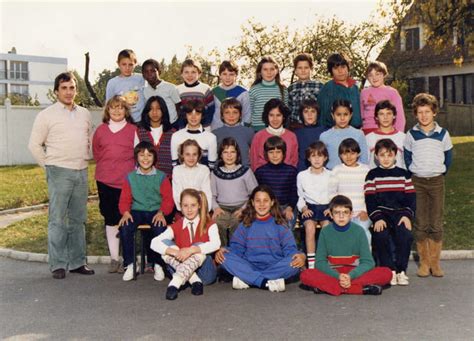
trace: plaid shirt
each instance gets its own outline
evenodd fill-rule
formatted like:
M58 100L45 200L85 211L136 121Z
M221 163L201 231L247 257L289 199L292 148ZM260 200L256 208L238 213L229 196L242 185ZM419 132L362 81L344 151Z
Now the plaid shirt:
M299 116L300 106L303 100L308 99L312 99L317 100L318 95L323 85L323 83L313 80L305 82L296 82L291 84L288 89L289 97L289 107L291 111L290 116L290 121L302 123Z

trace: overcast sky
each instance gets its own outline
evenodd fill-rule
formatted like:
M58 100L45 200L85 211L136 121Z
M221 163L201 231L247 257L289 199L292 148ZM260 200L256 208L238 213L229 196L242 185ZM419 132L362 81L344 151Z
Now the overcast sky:
M117 53L122 49L130 48L135 51L140 63L149 58L170 60L175 53L181 60L185 55L187 45L191 45L196 51L202 48L205 52L215 47L222 51L239 41L241 25L251 18L268 25L275 23L286 24L295 29L309 25L315 20L316 15L330 17L334 15L342 19L355 23L367 19L376 8L377 0L285 1L190 1L186 2L168 1L139 2L83 1L79 2L69 1L52 2L34 1L0 1L1 40L1 53L6 53L15 45L18 54L60 57L68 58L68 69L75 69L84 74L84 53L91 52L91 80L95 79L98 73L105 68L114 70Z

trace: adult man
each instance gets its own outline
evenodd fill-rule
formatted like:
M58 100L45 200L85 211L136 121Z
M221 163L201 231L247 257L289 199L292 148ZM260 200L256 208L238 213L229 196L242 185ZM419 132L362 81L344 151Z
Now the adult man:
M57 102L40 112L37 116L33 125L29 143L29 149L40 166L45 167L49 197L48 239L49 265L55 279L64 279L67 269L74 273L89 275L95 274L93 270L87 267L86 260L85 225L87 214L88 177L87 168L88 164L91 128L91 116L88 110L75 104L74 100L77 89L77 82L72 72L58 74L54 83L54 91L57 97Z

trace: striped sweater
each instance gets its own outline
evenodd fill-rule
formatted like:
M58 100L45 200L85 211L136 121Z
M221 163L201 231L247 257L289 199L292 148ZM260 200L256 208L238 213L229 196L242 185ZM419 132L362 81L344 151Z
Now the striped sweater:
M262 119L262 115L264 106L268 101L273 98L277 98L282 99L285 104L288 104L288 92L285 87L283 93L283 98L279 87L275 81L269 82L263 81L251 87L249 91L251 112L251 124L255 131L258 131L266 127Z
M204 127L210 126L213 119L214 111L215 111L214 96L210 86L204 83L198 81L195 83L190 85L185 83L181 84L176 87L180 96L182 105L186 104L189 100L193 100L197 99L203 101L205 106L201 122ZM184 127L185 123L185 113L181 112L178 119L180 127Z
M399 167L395 167L388 169L378 167L369 171L366 177L364 189L365 193L365 199L369 216L373 222L383 219L383 211L395 211L413 220L416 207L416 196L414 187L409 172Z
M248 228L241 223L232 236L229 247L230 251L250 262L253 266L260 270L266 269L275 264L284 258L293 256L298 252L293 235L289 229L276 223L273 217L269 216L266 220L262 220L256 219Z
M281 206L289 206L295 208L298 200L296 183L297 175L297 171L295 167L282 163L275 165L271 163L267 163L267 164L257 169L255 175L259 185L268 185L273 191Z

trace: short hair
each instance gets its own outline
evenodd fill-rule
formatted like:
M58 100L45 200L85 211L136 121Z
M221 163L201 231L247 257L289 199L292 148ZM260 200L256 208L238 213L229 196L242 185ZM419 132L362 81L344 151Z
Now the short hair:
M187 67L195 67L200 75L202 72L202 67L200 63L200 62L197 61L189 58L183 62L181 66L180 73L183 73L184 68Z
M285 141L279 136L271 136L265 141L264 145L265 159L268 161L267 153L272 150L281 150L283 154L283 159L285 159L286 155L287 146Z
M340 106L347 108L352 115L353 111L353 108L351 102L347 100L343 99L336 99L332 104L331 108L331 112L334 113L338 107L342 107Z
M54 83L54 91L58 91L60 83L72 81L74 81L77 90L77 80L72 72L63 72L56 76Z
M130 49L125 49L121 51L120 51L117 58L117 63L121 61L120 60L127 58L132 60L136 65L137 61L136 55L134 51Z
M239 71L239 67L234 61L230 60L224 60L219 66L218 73L219 75L226 70L230 72L235 72L237 75Z
M265 103L262 114L262 121L266 124L264 125L269 126L269 115L270 111L276 108L278 108L280 112L283 116L283 126L285 126L287 121L290 114L290 111L286 104L280 99L276 98L271 99Z
M316 110L317 115L316 119L316 121L320 113L320 108L316 100L311 98L307 98L309 99L305 99L301 102L299 110L299 115L302 123L303 122L304 123L303 111L308 108L312 108Z
M383 109L387 109L392 111L393 114L396 118L397 112L396 107L388 100L382 100L384 101L380 101L376 104L374 112L374 118L377 118L378 116L378 112Z
M332 70L333 68L338 66L345 65L347 66L348 70L350 70L350 59L342 53L334 53L329 56L327 60L327 69L328 73L332 75Z
M222 159L222 154L225 149L229 147L234 147L236 151L236 164L240 164L242 163L241 156L241 152L238 144L236 140L232 137L227 137L222 140L222 141L219 146L218 155L218 166L220 167L224 166L224 163Z
M146 66L151 65L159 72L157 73L161 73L161 68L160 64L157 60L153 59L146 59L142 64L142 74Z
M196 147L198 150L198 162L199 162L202 156L202 149L196 140L191 139L187 139L179 145L178 150L179 163L183 163L184 158L183 157L184 153L184 149L187 147L192 146Z
M294 68L296 69L299 62L305 61L309 63L310 68L313 68L314 63L313 61L313 57L308 53L300 53L294 58L293 63Z
M172 126L170 122L170 117L168 109L165 101L162 97L158 96L151 96L146 102L141 114L141 120L139 125L148 131L151 131L151 123L149 113L151 109L151 105L155 102L159 104L162 115L161 124L163 128L163 132L167 132L171 130Z
M416 116L418 107L423 106L430 106L431 109L435 114L438 113L438 101L435 96L432 95L427 93L420 93L415 96L413 100L412 107L414 111L414 115Z
M240 101L233 97L229 97L222 101L220 109L221 119L224 122L223 114L225 109L229 108L233 108L238 110L240 114L240 118L242 118L242 105Z
M377 71L378 72L382 72L385 77L388 73L388 70L386 65L385 64L385 63L378 61L373 61L375 62L370 62L367 67L365 74L366 77L368 77L368 74L373 70Z
M315 154L325 156L327 159L325 163L325 165L328 161L329 155L326 145L321 141L317 141L310 144L305 151L305 157L308 161L312 154Z
M181 107L182 110L185 114L190 113L194 110L202 113L204 112L205 106L204 102L200 99L191 99L183 104Z
M154 158L153 162L154 165L157 159L157 153L152 143L151 143L147 141L141 141L135 146L134 151L134 159L137 164L138 164L138 154L141 152L147 151L152 154Z
M397 146L393 140L386 138L378 141L377 142L375 145L375 155L376 155L383 149L393 152L394 152L396 155L398 150Z
M125 98L119 95L115 95L107 101L104 111L102 122L107 124L110 120L110 109L115 106L118 105L122 106L125 110L125 117L126 121L130 123L133 122L133 118L131 116L131 111L130 107L126 101Z
M353 209L352 201L347 197L342 195L335 195L331 200L329 204L329 208L331 212L332 212L335 207L340 207L349 208L351 212Z
M351 138L345 138L340 144L338 150L339 155L349 152L361 153L361 150L359 144L355 139Z

